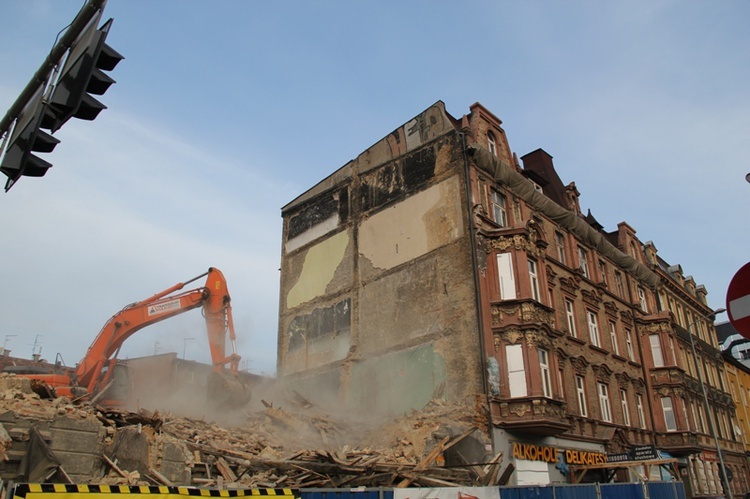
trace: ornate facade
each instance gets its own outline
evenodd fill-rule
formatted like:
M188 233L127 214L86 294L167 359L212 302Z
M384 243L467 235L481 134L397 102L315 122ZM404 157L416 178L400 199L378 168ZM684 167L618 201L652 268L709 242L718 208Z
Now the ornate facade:
M570 475L566 456L591 456L592 462L629 456L638 449L648 456L676 458L683 477L695 496L721 491L717 465L711 460L711 435L701 421L700 385L685 349L694 334L707 379L712 410L721 429L719 437L738 493L747 485L745 465L732 433L736 405L722 383L723 363L717 354L705 289L662 261L652 243L643 243L625 221L607 233L590 212L582 213L577 185L561 181L548 154L539 148L520 159L512 152L499 119L480 104L471 105L469 114L454 119L439 101L284 207L279 350L279 371L303 387L321 380L332 390L331 400L372 411L418 409L433 397L462 402L481 392L489 405L487 424L495 452L504 452L515 468L511 484L565 482ZM655 477L659 470L633 468L617 477L622 480Z

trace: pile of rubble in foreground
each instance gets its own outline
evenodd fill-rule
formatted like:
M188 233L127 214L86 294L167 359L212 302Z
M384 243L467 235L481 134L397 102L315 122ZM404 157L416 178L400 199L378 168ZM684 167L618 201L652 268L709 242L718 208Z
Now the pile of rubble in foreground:
M211 422L162 413L116 411L87 405L75 405L64 399L40 399L36 394L7 389L0 393L0 409L4 426L9 415L29 421L48 421L62 417L100 426L99 441L94 457L100 460L91 476L76 476L72 481L116 485L157 485L237 488L400 487L441 487L496 484L503 456L486 455L479 459L459 450L468 446L486 448L485 418L481 401L468 405L454 405L435 400L420 411L377 424L370 422L345 423L316 412L315 407L299 395L291 408L276 407L272 402L263 401L263 409L256 412L242 411L243 423L228 428ZM0 426L0 446L10 453L13 440L29 436L18 437L19 428L13 428L11 436ZM64 458L47 481L70 481Z

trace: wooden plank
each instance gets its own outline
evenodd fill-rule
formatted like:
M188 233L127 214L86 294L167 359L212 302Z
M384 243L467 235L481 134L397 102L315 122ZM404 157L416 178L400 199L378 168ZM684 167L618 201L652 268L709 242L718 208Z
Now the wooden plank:
M227 462L223 457L219 457L216 462L216 466L219 471L225 480L230 483L233 483L237 481L237 477L236 475L229 466Z
M148 469L150 474L159 482L163 485L171 486L175 486L175 484L168 479L163 475L153 468L154 467L149 466Z
M102 454L102 456L109 466L118 474L122 477L125 478L129 478L129 475L119 468L114 461L111 460L106 454Z

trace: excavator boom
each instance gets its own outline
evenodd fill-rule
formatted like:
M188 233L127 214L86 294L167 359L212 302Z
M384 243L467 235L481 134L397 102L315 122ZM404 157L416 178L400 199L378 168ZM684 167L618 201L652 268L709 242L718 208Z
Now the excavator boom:
M223 393L211 393L215 396L220 395L224 402L246 403L249 398L248 392L239 380L238 371L240 357L236 352L236 339L230 304L231 300L224 275L217 268L210 268L207 272L187 281L176 284L144 300L128 305L109 319L99 333L72 375L68 376L54 375L25 375L34 379L43 380L58 390L59 395L72 395L85 394L88 398L98 397L108 388L113 378L114 368L120 348L127 339L143 328L191 310L202 307L206 325L215 381L209 390L215 392L220 385ZM184 286L206 276L205 286L183 292ZM232 351L226 354L227 337Z

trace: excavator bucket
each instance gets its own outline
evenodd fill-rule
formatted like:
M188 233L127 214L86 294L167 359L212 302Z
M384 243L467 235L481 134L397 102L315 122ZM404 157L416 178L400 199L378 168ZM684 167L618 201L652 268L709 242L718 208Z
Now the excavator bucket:
M250 402L251 396L250 387L241 381L237 376L227 373L213 372L209 379L208 386L208 395L209 399L216 407L235 408L241 408Z

